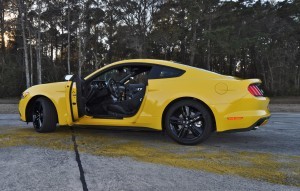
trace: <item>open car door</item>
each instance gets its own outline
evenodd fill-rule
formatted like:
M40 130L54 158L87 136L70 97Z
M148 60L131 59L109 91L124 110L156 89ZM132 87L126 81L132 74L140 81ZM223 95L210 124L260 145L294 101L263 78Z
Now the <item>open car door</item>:
M66 88L65 94L68 114L68 124L71 125L85 114L85 105L84 100L82 94L82 82L83 82L77 75L73 75L69 80L67 83Z

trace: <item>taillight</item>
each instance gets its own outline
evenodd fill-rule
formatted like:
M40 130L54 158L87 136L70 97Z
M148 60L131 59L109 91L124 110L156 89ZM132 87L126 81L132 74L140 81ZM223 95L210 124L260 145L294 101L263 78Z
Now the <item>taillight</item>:
M258 97L263 96L263 90L260 89L257 84L252 84L248 86L248 91L254 96Z

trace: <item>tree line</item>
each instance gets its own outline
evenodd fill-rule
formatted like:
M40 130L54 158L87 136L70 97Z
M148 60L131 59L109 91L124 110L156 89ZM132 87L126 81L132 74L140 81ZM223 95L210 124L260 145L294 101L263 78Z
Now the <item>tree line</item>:
M63 80L63 75L73 73L83 77L93 71L115 61L132 58L150 58L170 60L224 74L245 78L260 78L268 95L300 95L300 0L272 1L262 1L248 0L228 1L212 0L208 1L198 0L49 0L0 0L0 97L17 96L27 87L37 84Z

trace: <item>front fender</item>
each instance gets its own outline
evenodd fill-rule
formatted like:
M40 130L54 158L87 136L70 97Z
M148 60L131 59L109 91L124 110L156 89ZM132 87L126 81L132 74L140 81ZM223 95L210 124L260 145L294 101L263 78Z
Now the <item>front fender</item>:
M21 120L29 122L30 121L30 117L28 117L28 112L30 112L31 107L32 107L35 100L40 97L45 97L51 101L54 105L56 109L58 118L58 121L59 125L68 125L69 123L67 119L69 114L67 111L67 105L65 97L65 88L66 82L61 82L59 83L55 83L45 84L34 86L25 91L29 93L28 94L25 98L21 99L19 103L19 109Z

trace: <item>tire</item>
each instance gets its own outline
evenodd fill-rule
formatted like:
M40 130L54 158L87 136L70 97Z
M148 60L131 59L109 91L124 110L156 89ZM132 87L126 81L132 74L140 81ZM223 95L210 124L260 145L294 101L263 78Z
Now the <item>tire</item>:
M207 108L197 101L193 100L182 100L173 104L168 110L165 116L164 123L164 127L167 133L172 139L181 144L186 145L194 145L204 141L209 137L212 131L213 127L213 120L211 115Z
M40 133L52 132L55 131L57 122L57 115L55 107L52 102L45 98L41 97L36 100L33 106L32 115L33 122L33 126L36 131Z

